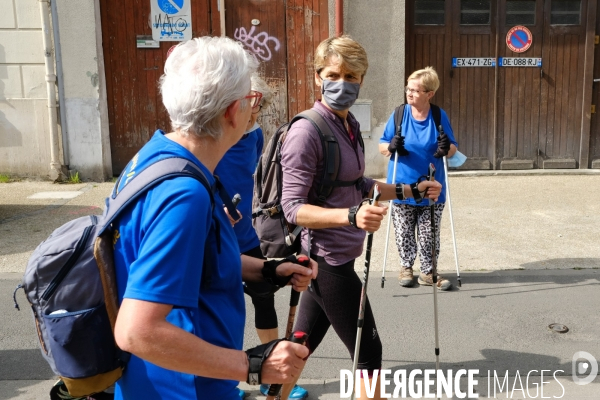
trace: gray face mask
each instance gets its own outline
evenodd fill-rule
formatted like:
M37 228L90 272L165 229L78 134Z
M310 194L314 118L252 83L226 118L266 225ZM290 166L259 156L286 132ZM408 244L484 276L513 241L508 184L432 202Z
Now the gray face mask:
M321 92L326 102L333 110L340 111L349 109L354 103L358 97L361 84L348 82L342 80L338 81L331 81L327 79L322 79L322 83Z

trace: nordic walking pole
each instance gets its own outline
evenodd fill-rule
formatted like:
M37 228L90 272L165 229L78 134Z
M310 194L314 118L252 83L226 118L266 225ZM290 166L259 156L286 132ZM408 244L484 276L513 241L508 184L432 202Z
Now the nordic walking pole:
M389 200L389 205L387 227L385 243L383 268L381 282L381 288L384 288L385 280L385 271L387 262L387 258L389 242L390 227L392 223L393 200ZM395 185L396 176L397 172L398 152L398 148L394 153L393 177L391 183ZM396 132L396 136L401 136L401 123Z
M451 201L450 192L448 172L448 167L447 158L445 155L443 158L445 173L445 181L447 201L449 206L449 211L451 226L452 235L454 250L455 261L457 274L458 287L461 287L461 281L460 274L458 257L457 252L457 248L455 236L455 231L453 221L452 205Z
M368 232L367 244L365 258L365 263L364 274L360 299L359 314L357 324L357 334L355 346L352 373L356 375L356 369L357 367L360 349L360 344L362 333L362 328L364 324L364 316L367 298L367 290L370 261L373 237L373 232ZM373 192L372 205L376 205L380 196L379 187L375 183ZM352 400L355 400L355 391L356 383L352 389Z
M289 306L290 306L287 325L286 329L285 338L291 338L288 340L292 340L292 332L296 313L296 309L299 302L300 293L292 288L291 291ZM282 386L281 384L274 384L270 385L266 400L274 400L278 396ZM306 267L309 267L310 260L308 256L304 255L299 255L297 258L297 263ZM296 343L304 343L305 339L302 341ZM303 332L302 334L306 336Z
M297 304L298 306L300 296L300 292L298 292L292 288L290 298L289 305L290 307L286 329L285 337L289 338L292 333L296 312ZM297 263L308 268L310 260L308 256L304 255L299 255L297 258Z
M432 274L434 306L434 320L435 342L436 368L436 373L435 375L437 383L437 376L439 369L439 339L438 320L437 297L437 266L436 235L435 212L435 202L431 199L429 200L430 208L430 219L432 235ZM428 174L430 181L434 181L436 171L434 165L430 163Z

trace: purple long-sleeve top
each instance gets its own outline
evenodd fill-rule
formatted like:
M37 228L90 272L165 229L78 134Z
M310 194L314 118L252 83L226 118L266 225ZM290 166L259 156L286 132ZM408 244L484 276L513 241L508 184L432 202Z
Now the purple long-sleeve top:
M330 196L321 205L317 201L317 188L323 177L323 149L318 133L308 120L298 120L290 129L281 150L281 161L283 174L282 203L285 216L288 221L295 224L298 210L305 204L316 205L325 208L349 208L359 204L368 194L374 183L373 179L365 177L358 186L340 187L334 188ZM354 137L353 141L344 127L343 120L326 107L317 100L312 109L322 115L336 137L339 144L341 162L337 180L352 181L362 177L365 169L364 153L355 137L361 134L359 124L352 114L348 113L347 121ZM327 263L334 266L345 264L361 255L366 234L364 230L349 226L342 227L311 230L312 238L311 253L324 257ZM305 228L302 233L302 247L308 249L308 236Z

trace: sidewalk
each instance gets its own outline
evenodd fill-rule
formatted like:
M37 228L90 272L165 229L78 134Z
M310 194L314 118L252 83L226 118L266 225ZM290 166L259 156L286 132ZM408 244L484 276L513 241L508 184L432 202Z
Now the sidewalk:
M600 244L600 176L593 171L580 174L551 175L538 172L528 175L453 173L449 179L463 288L439 295L441 369L478 368L481 375L479 389L482 397L487 397L487 370L509 371L511 390L516 370L565 370L560 379L565 389L564 399L596 399L600 397L600 377L587 386L576 386L571 379L571 358L576 351L587 351L600 360ZM0 311L4 317L0 329L0 399L43 399L55 378L41 357L26 300L21 291L18 296L23 311L14 311L12 304L12 290L21 278L29 256L35 247L61 224L80 215L100 214L113 183L86 183L74 185L57 185L45 182L19 182L0 185L0 295ZM386 230L386 224L374 235L369 293L384 346L384 368L397 369L434 368L431 288L421 287L403 289L395 282L399 267L393 228L390 232L385 290L380 288ZM301 382L309 389L311 400L340 398L340 369L349 369L352 361L334 333L330 332L308 363ZM450 224L447 205L442 222L440 268L443 274L455 282L455 267ZM281 327L285 325L288 294L281 291L276 300ZM258 345L254 330L253 312L248 312L245 346ZM550 332L546 327L553 322L564 323L572 330L563 335ZM78 196L71 198L27 199L38 192L58 192L59 197ZM544 396L561 396L560 385L554 384ZM530 398L517 385L513 398ZM356 269L362 271L364 260L357 260ZM249 398L263 399L255 389ZM530 378L529 389L532 395L534 390Z
M522 170L509 175L504 171L482 172L483 177L470 172L452 172L450 180L451 195L460 269L467 271L514 269L579 268L600 267L600 180L600 171L589 170L583 175L568 174L562 170L560 175L542 174L539 170L530 175L522 175ZM104 200L112 188L112 183L55 184L44 182L18 182L0 185L0 272L22 273L31 251L57 227L71 219L85 215L102 213ZM440 271L455 271L455 266L449 217L447 204L442 221ZM376 271L382 269L387 219L374 237L374 250L370 266ZM400 270L393 227L390 231L389 254L386 271ZM78 196L71 199L28 199L33 193L54 192L77 192ZM491 173L503 175L486 175Z

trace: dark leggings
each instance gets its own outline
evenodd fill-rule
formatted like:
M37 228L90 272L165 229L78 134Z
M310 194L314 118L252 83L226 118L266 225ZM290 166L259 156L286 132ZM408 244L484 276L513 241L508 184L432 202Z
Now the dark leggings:
M309 335L307 346L312 354L320 344L331 325L348 350L353 360L357 330L357 325L362 285L361 281L354 270L354 260L339 266L332 266L326 263L323 258L313 255L310 257L318 262L319 270L317 279L312 281L312 290L307 291L302 295L295 330L304 332ZM358 368L371 371L382 368L382 345L376 327L370 304L367 298L358 362Z
M274 300L274 294L272 293L265 295L259 295L249 294L252 300L255 312L255 329L274 329L278 327L278 323ZM259 294L269 293L272 288L273 287L265 282L246 282L246 286L251 290L249 291ZM254 248L243 253L245 255L256 258L266 259L263 255L259 246Z

